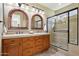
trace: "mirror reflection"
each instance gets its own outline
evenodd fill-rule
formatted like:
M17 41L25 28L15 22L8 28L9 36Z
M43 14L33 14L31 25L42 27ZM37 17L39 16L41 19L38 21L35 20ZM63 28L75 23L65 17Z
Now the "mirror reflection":
M28 26L28 18L25 13L24 13L21 11L18 10L14 11L11 15L11 19L10 17L11 23L11 28L27 28Z
M43 20L41 16L39 15L34 15L32 19L32 29L43 29Z

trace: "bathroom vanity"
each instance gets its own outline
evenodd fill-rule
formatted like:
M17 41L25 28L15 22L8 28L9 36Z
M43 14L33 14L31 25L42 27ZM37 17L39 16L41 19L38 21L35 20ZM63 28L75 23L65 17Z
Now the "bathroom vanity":
M3 54L1 55L6 56L29 56L34 55L38 53L44 52L44 51L48 50L48 49L50 46L50 37L49 33L35 33L33 34L14 34L10 35L12 34L8 35L10 34L6 35L3 35L2 46L2 52Z

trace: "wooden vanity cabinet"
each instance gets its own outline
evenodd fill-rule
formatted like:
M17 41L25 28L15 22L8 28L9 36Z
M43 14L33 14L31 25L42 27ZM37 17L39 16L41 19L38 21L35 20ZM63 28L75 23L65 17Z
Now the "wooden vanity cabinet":
M3 39L2 42L2 52L4 56L29 56L34 55L38 53L42 52L46 50L50 47L50 39L49 35L42 35L38 36L27 37L19 38L7 39Z

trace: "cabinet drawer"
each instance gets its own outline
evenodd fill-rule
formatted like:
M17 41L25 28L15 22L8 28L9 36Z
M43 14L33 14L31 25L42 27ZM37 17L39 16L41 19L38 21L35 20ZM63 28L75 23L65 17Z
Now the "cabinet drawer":
M49 41L50 37L49 35L45 35L44 34L43 39L48 39Z
M28 49L23 50L23 56L31 56L32 54L32 48Z
M36 38L35 43L42 43L43 41L43 39L37 39Z
M29 42L25 42L27 43L23 43L23 49L30 48L34 47L33 46L33 43Z
M42 52L43 50L43 46L39 45L41 46L36 46L33 50L33 54L35 54L39 52Z
M37 52L37 53L42 51L43 49L43 47L41 46L39 46L35 48L35 52Z
M6 45L15 44L13 43L18 44L19 42L19 40L17 39L3 39L2 42L3 45Z
M38 42L44 40L42 39L36 39L34 40Z
M28 38L23 38L23 42L27 42L32 41L34 40L30 37L26 37Z
M5 48L10 47L11 48L15 48L13 47L19 46L19 43L11 43L9 44L3 45L5 44L1 45Z
M43 42L36 42L34 45L36 46L43 45Z
M13 47L8 47L7 50L7 55L10 56L18 56L18 47L12 46Z

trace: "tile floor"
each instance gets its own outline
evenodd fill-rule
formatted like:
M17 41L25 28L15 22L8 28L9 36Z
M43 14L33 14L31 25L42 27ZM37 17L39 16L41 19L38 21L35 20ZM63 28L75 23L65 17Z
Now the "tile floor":
M70 44L68 46L68 51L63 50L55 47L51 47L46 51L42 53L34 55L37 56L79 56L79 46Z
M60 52L61 51L57 51L57 49L55 49L52 47L50 48L46 51L42 53L35 55L36 56L65 56L65 54Z

